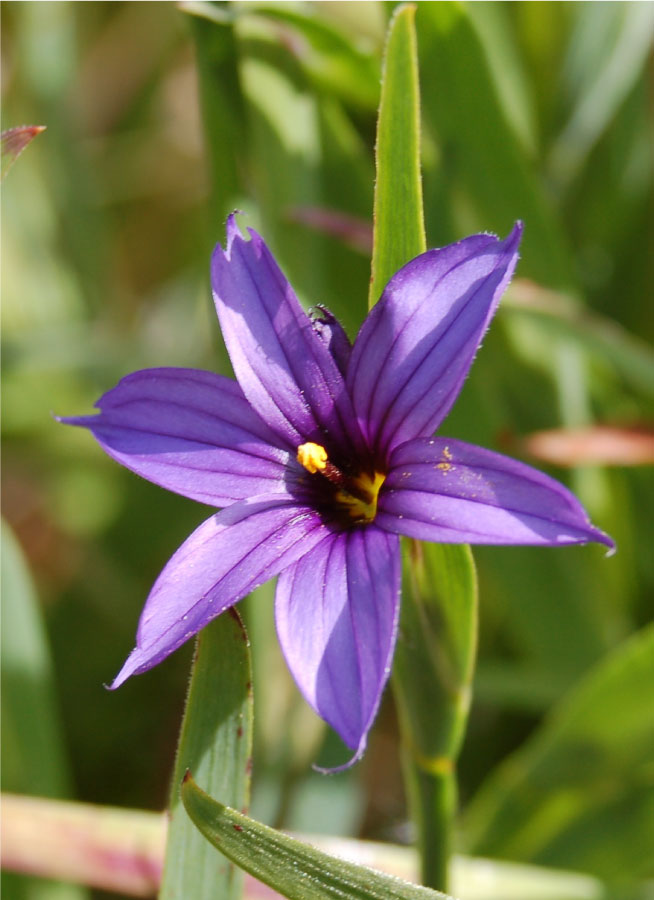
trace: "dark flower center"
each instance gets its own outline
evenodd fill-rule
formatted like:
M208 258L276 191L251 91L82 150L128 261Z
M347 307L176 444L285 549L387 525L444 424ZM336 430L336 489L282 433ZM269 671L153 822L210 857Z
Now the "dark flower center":
M342 522L347 525L371 523L376 515L379 492L386 475L377 471L371 472L361 471L354 475L348 475L330 461L326 449L320 445L312 442L308 442L299 446L297 452L297 460L310 474L318 474L324 478L330 487L328 498L329 504Z

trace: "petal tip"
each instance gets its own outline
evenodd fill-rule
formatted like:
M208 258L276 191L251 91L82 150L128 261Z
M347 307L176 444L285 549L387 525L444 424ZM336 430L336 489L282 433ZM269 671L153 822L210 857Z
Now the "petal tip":
M610 536L596 528L594 541L600 543L604 544L607 548L605 555L605 558L609 558L615 555L617 551L617 544Z
M515 252L521 241L524 229L524 224L521 220L517 220L514 225L511 231L503 242L506 248L511 252Z
M236 215L244 214L242 210L238 209L234 209L228 216L225 224L226 236L225 249L220 242L216 244L212 258L213 263L219 258L219 254L228 259L230 255L231 248L234 240L244 240L242 233L236 219Z
M129 655L120 671L111 683L104 686L109 690L115 690L127 681L133 675L145 670L139 666L139 662L137 658L140 654L139 648L135 647L131 654Z
M353 756L347 761L339 766L331 767L321 767L314 763L312 766L313 770L321 774L328 775L337 774L347 770L357 763L362 758L367 746L367 732L362 736L357 749Z
M240 229L236 220L237 215L243 214L242 210L235 208L228 216L226 222L226 228L227 242L228 246L235 237L242 237Z

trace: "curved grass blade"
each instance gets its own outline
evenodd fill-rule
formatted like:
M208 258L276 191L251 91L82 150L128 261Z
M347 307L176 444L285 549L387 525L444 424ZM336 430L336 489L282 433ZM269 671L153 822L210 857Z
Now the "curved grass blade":
M187 772L182 787L182 800L190 817L211 844L253 876L292 900L403 900L442 900L446 895L401 880L329 855L252 819L214 800L197 786L191 775Z

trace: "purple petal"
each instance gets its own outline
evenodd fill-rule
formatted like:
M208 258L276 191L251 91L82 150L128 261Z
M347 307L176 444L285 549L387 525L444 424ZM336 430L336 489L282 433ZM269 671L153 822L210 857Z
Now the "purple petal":
M398 539L369 525L333 535L280 575L276 595L276 620L279 639L289 667L301 691L313 709L336 730L347 745L356 751L354 759L358 759L365 749L367 734L377 711L384 686L388 679L397 630L401 570Z
M342 376L329 350L313 329L311 322L261 237L250 229L251 241L242 237L234 218L230 216L227 223L227 250L217 246L212 259L212 283L216 307L225 341L236 376L247 398L261 417L282 439L285 445L294 450L301 444L311 439L323 444L329 434L342 446L346 433L357 446L361 441Z
M312 549L330 533L314 511L300 505L290 496L269 495L237 503L221 511L200 525L171 558L157 580L142 611L137 634L137 645L111 686L116 688L132 675L144 672L160 662L219 614Z
M392 454L390 470L379 497L376 525L391 532L434 542L451 543L560 545L596 541L613 548L613 541L590 523L586 512L574 495L558 482L525 464L496 453L455 440L438 438L413 440L397 448Z
M505 241L483 234L473 236L442 249L429 251L412 260L392 277L378 302L364 323L354 344L347 380L359 422L370 443L383 455L404 441L432 434L448 412L460 390L480 343L516 265L522 228L518 223Z
M162 487L212 506L222 507L244 498L285 490L284 479L289 453L273 445L278 440L253 411L236 382L222 376L197 370L168 368L138 371L121 380L116 387L102 396L95 406L101 410L100 415L59 419L62 423L88 427L105 451L122 465Z

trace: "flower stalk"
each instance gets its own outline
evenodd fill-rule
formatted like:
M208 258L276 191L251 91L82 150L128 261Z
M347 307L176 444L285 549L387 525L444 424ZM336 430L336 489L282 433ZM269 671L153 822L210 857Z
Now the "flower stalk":
M409 808L415 828L421 863L421 880L426 885L445 890L448 883L448 865L452 847L452 834L457 805L456 761L465 734L477 643L477 594L474 564L469 546L429 545L408 539L404 546L404 567L403 602L393 676L393 685L399 717L402 746L402 761Z

